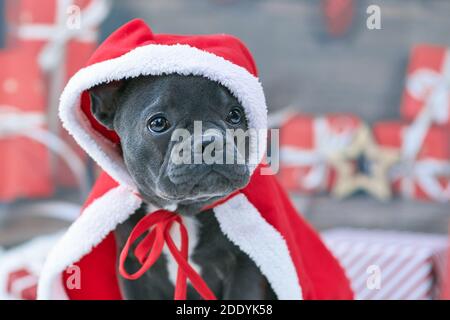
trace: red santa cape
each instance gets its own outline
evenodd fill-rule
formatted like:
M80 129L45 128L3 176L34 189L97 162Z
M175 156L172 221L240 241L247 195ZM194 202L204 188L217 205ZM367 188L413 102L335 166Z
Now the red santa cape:
M228 35L212 35L190 36L154 34L142 20L133 20L116 31L97 49L87 66L72 77L61 96L60 115L64 126L84 149L104 170L85 205L81 216L75 221L49 255L42 272L38 287L38 299L121 299L118 281L117 251L113 231L117 225L123 222L141 206L142 200L137 194L137 189L127 170L121 155L119 138L115 132L108 130L97 122L91 113L87 90L101 83L144 75L174 74L203 76L228 88L244 107L250 129L267 129L267 111L263 89L257 77L257 70L251 54L239 39ZM212 209L224 234L255 262L267 279L279 299L351 299L353 296L344 272L313 230L297 213L273 176L260 174L264 166L250 166L252 177L249 185ZM75 288L67 288L68 278L73 274L65 271L74 264L80 268L80 285ZM253 147L250 151L250 163L261 163L265 151L262 147ZM251 146L265 145L266 138L265 133L250 136ZM195 243L195 234L189 234L190 238Z

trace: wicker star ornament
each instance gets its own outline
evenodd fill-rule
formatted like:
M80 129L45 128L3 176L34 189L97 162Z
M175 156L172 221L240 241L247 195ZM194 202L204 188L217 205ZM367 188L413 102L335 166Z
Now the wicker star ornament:
M336 181L332 189L332 194L336 197L342 199L347 197L358 191L363 191L382 201L386 201L390 199L392 195L388 175L388 173L392 166L400 160L400 153L394 149L378 146L374 140L368 127L363 125L357 132L353 141L349 146L333 154L329 155L329 162L336 172ZM365 159L370 168L369 173L364 173L355 165L360 158Z

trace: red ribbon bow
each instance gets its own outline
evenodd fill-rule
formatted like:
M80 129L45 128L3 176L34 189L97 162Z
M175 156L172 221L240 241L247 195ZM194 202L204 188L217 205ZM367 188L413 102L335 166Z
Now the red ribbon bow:
M131 280L135 280L142 276L145 272L151 268L161 255L165 242L178 265L178 269L174 297L175 300L186 300L187 294L187 279L189 279L192 285L204 300L215 300L216 298L214 294L201 277L188 263L188 235L187 230L180 216L172 212L164 210L159 210L144 217L137 223L130 234L124 247L121 252L119 262L119 272L125 278ZM134 253L142 265L141 268L134 273L130 274L125 270L124 264L129 252L131 246L143 233L147 233L143 239L135 248ZM170 229L174 223L178 223L181 237L181 246L179 250L173 240L170 234Z

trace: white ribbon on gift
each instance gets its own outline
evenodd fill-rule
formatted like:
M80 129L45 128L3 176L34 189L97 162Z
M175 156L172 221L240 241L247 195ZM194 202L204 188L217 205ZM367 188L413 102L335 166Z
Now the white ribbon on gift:
M427 160L421 165L422 160L415 159L423 145L426 135L433 123L441 124L447 122L450 116L450 52L447 50L444 60L441 73L427 69L419 69L410 76L407 81L406 88L413 97L419 100L425 100L424 106L411 125L405 128L403 133L402 156L401 164L411 170L403 170L403 177L401 184L402 193L406 196L411 197L414 191L414 183L418 183L431 199L438 201L448 201L449 197L446 190L441 187L437 180L438 176L437 173L442 173L445 177L446 167L444 160L444 165L439 161L431 162Z
M75 152L62 140L57 136L46 130L42 127L47 123L44 114L39 112L23 112L13 107L0 105L0 139L19 136L23 136L42 144L59 156L64 160L76 178L81 188L82 192L86 192L88 187L85 168L83 162Z
M305 176L301 178L300 185L309 190L322 190L325 186L329 173L328 159L330 155L337 151L351 144L356 129L349 129L338 132L334 131L330 126L327 119L323 117L314 119L313 127L314 149L310 150L301 149L294 147L283 146L280 150L280 157L281 161L284 165L300 167L307 167L311 168Z
M18 37L27 40L44 40L48 41L40 54L39 59L40 65L44 71L50 71L57 67L61 62L64 52L64 48L69 41L74 39L84 42L94 42L97 38L97 29L102 21L106 18L110 8L110 0L92 0L84 10L80 12L80 16L81 22L78 28L68 25L67 21L68 15L67 11L73 4L73 0L57 0L57 20L56 24L25 24L18 27Z
M392 172L392 177L394 180L401 179L401 185L402 191L405 196L412 197L415 191L415 184L419 185L422 190L432 199L439 202L446 202L450 200L450 161L446 161L429 158L408 163L410 164L400 163L395 166ZM448 177L449 183L442 185L439 181L439 177Z
M428 110L429 116L433 121L439 124L442 124L448 121L450 116L450 51L447 49L440 73L430 69L418 69L410 76L409 76L406 84L406 88L411 96L418 100L426 102L426 109Z
M403 148L403 153L406 158L414 158L420 149L430 126L434 123L441 124L445 123L450 118L450 52L447 51L444 58L441 73L428 69L419 69L410 76L407 81L406 88L411 95L416 99L425 101L424 106L414 121L407 130L405 137Z

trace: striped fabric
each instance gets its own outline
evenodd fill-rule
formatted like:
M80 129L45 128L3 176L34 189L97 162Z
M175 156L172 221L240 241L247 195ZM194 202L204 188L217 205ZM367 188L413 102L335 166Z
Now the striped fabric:
M448 248L448 241L446 236L392 231L385 231L358 229L333 229L322 233L323 239L331 251L340 262L350 280L356 299L361 300L422 300L439 298L440 290L446 276L446 255Z

